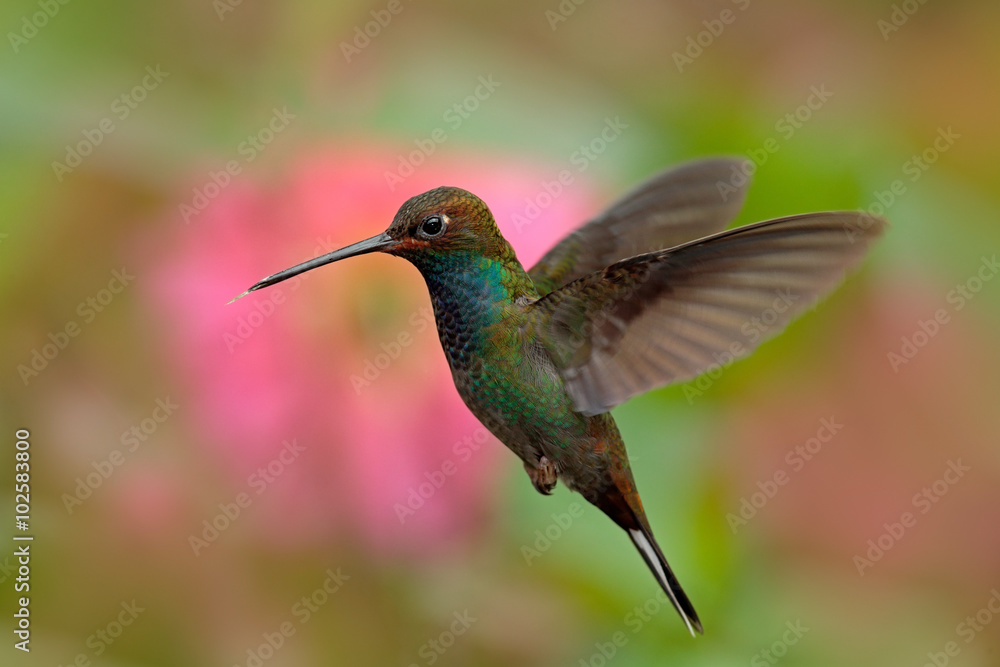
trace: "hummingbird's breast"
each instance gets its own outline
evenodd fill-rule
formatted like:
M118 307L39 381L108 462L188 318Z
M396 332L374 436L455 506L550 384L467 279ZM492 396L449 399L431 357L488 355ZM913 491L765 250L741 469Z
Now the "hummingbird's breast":
M587 446L592 429L588 424L588 418L574 410L561 378L548 354L527 325L526 306L537 297L532 285L529 293L512 288L503 268L486 267L485 271L452 272L441 278L427 277L440 339L459 393L474 415L503 443L529 464L535 465L542 453L552 460L564 459L570 450Z

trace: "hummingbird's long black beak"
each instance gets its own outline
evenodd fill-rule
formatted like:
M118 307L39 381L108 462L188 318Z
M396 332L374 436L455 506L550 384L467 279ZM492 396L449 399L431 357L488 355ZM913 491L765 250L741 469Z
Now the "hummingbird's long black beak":
M381 251L394 245L398 242L386 233L378 235L326 254L264 278L233 299L229 303L233 302L252 292L265 288L320 266L348 258L372 252Z

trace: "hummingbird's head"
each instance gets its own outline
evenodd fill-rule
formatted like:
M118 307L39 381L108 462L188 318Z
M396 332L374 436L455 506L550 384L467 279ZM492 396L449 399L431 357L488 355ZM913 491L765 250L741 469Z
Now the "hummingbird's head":
M484 202L474 194L456 187L442 186L411 198L401 206L386 233L394 242L383 251L408 259L420 268L437 259L462 255L471 255L502 259L511 249L499 232L492 214Z
M445 269L466 258L487 258L502 261L515 260L513 250L500 233L492 214L484 202L470 192L454 187L442 186L411 198L401 206L386 232L308 261L265 278L234 299L238 299L246 294L280 282L314 268L350 257L373 252L384 252L408 259L422 271Z

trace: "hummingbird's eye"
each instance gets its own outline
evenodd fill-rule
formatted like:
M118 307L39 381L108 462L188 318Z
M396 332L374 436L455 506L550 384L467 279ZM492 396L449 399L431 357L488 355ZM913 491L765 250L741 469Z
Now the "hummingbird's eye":
M425 238L434 238L440 236L447 226L447 221L442 215L431 215L422 221L418 229L419 235Z

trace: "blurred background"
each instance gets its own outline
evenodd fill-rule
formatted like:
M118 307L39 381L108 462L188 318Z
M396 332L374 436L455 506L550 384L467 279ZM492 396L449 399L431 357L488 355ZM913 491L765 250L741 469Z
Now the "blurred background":
M148 3L16 1L0 8L5 44L0 67L0 437L3 443L0 590L4 664L49 665L771 665L996 665L1000 659L1000 463L997 404L1000 387L998 246L1000 7L990 2L733 1L476 3L432 0ZM562 485L547 499L534 492L518 461L468 414L452 385L418 272L401 260L368 255L227 305L228 300L264 275L383 230L405 198L444 183L472 190L488 203L525 265L632 185L668 165L719 153L748 156L757 168L745 209L735 224L821 209L862 209L887 216L893 227L847 284L748 359L631 401L615 410L652 526L705 624L706 636L692 640L623 533ZM17 565L13 535L32 534L30 655L14 649ZM14 456L17 430L30 431L30 531L15 529ZM554 194L551 184L564 169L573 180Z

